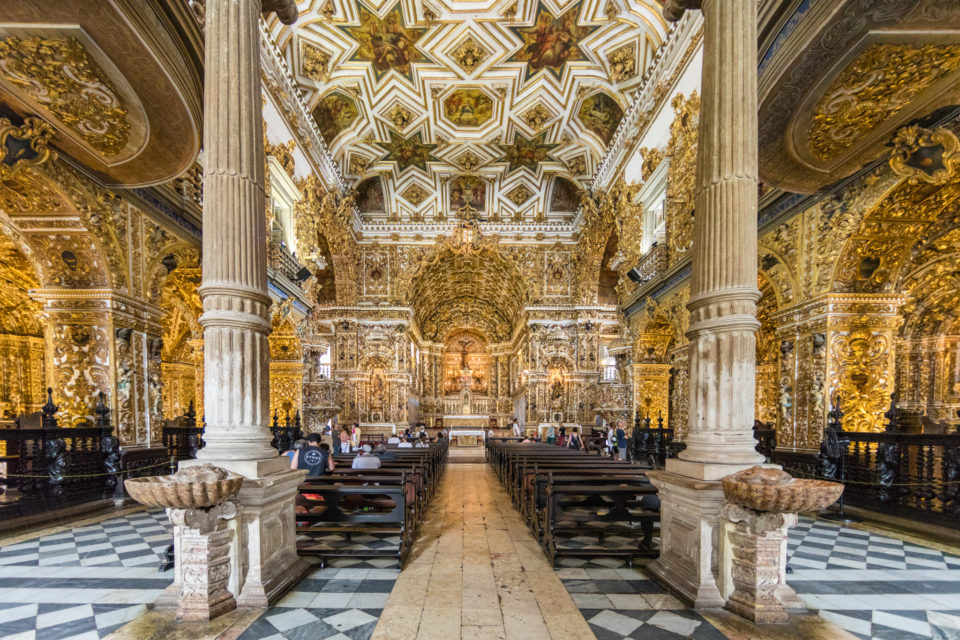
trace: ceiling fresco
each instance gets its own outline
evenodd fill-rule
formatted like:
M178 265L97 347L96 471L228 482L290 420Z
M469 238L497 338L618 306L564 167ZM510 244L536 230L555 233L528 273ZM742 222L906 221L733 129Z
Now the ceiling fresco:
M353 187L375 175L382 179L383 207L360 211L363 225L426 223L456 220L455 211L469 204L483 221L569 223L573 214L569 184L578 190L587 186L632 96L668 29L656 0L497 1L447 1L305 0L298 3L301 18L290 27L271 18L269 32L285 57L323 137L348 184ZM563 207L551 206L552 184L564 177Z

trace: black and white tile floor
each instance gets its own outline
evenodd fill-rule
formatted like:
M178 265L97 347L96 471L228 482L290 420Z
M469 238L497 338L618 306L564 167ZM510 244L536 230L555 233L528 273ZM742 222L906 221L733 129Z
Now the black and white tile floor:
M162 511L136 513L0 547L0 638L7 640L98 640L143 613L172 579L171 573L157 572L158 556L170 542L169 526ZM804 518L790 535L790 583L814 611L860 637L888 640L960 640L960 557L877 534ZM314 639L319 640L368 640L398 575L390 559L367 561L340 560L325 568L316 568L274 607L264 612L241 636L242 640ZM724 637L704 619L655 584L639 566L629 570L617 560L563 560L559 575L599 640L676 638L717 639ZM360 537L351 541L358 546L377 547L385 541Z
M145 612L172 580L172 572L158 572L158 558L172 539L169 524L163 511L144 511L0 547L0 637L4 640L98 640ZM315 569L275 606L264 612L240 637L244 640L276 640L280 638L322 640L368 640L398 574L391 559L370 561L336 560L329 567ZM365 535L353 539L354 546L377 547L386 542Z
M812 610L860 638L884 640L960 640L960 557L885 536L803 517L790 534L788 546L790 568L789 583ZM599 640L706 638L725 637L708 622L653 582L639 565L630 570L619 560L603 559L587 561L563 559L558 574ZM597 544L585 538L578 542L591 547ZM617 542L608 536L604 546Z

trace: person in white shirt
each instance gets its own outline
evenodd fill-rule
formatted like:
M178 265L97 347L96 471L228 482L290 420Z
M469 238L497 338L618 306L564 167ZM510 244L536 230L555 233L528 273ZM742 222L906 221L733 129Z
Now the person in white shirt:
M520 426L516 420L514 420L512 425L513 435L513 436L518 438L522 436L522 432Z
M372 448L369 444L365 444L362 448L361 452L357 454L352 463L352 468L357 469L376 469L380 468L381 464L380 458L372 454Z
M398 448L413 448L413 444L410 442L406 440L404 440L397 445Z
M387 444L399 444L400 442L400 438L398 438L395 434L388 439Z

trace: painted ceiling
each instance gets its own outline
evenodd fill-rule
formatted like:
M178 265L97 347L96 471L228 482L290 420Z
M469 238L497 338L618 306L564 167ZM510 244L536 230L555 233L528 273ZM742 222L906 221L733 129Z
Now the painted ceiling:
M413 223L452 219L466 206L478 211L481 219L517 222L570 220L578 203L576 191L586 186L667 28L655 0L495 1L436 0L428 5L421 0L305 0L299 3L300 19L292 27L270 22L271 32L292 70L324 139L349 184L359 188L358 204L365 223Z

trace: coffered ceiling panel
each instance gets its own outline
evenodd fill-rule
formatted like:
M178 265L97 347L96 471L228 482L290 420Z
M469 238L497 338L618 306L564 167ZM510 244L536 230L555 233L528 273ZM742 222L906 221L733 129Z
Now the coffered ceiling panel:
M571 218L570 192L586 185L619 123L631 95L667 30L655 0L494 1L350 0L306 0L299 3L300 18L294 26L270 23L272 34L300 84L315 120L348 182L355 186L375 175L382 179L382 207L361 210L365 222L428 222L456 217L458 209L468 206L490 221L562 220ZM566 179L561 194L551 186L559 176ZM564 201L562 206L550 206L553 192Z

